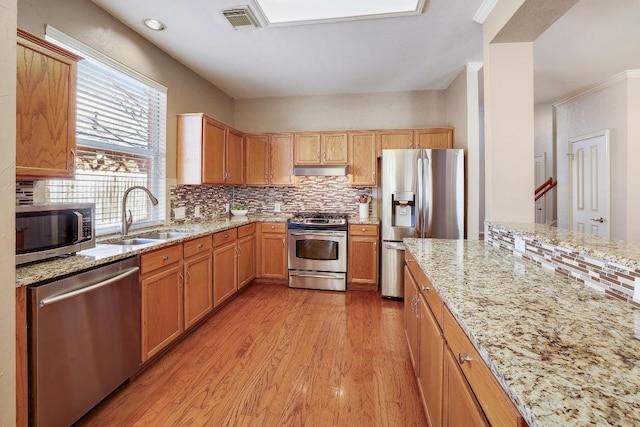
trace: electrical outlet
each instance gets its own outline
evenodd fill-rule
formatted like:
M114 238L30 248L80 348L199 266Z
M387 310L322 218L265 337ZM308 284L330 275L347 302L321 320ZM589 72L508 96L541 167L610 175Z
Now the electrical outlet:
M526 247L525 242L523 238L519 236L515 236L514 239L514 243L515 249L516 251L524 254L526 251Z
M198 204L194 209L194 217L196 218L200 218L201 216L200 206Z
M231 204L227 203L223 206L225 207L225 213L229 213L230 211L230 205Z
M186 208L184 207L174 208L174 217L177 221L179 219L184 219L186 216Z
M278 213L281 212L281 203L277 202L275 203L274 204L274 212Z

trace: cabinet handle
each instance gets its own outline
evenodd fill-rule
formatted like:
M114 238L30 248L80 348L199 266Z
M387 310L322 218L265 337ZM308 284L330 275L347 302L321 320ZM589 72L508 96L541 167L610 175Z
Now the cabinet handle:
M268 176L266 172L264 174L264 179L266 183L268 179Z
M275 225L271 225L271 229L275 229Z
M202 249L203 248L203 244L199 244L198 247L198 249Z
M282 242L282 247L285 248L285 240L283 237Z
M183 287L184 277L181 271L178 276L179 276L179 288L182 288Z
M186 284L189 284L191 278L190 274L190 270L188 269L187 268L186 275L187 273Z
M376 252L377 248L377 242L373 242L373 247L374 247L373 251Z
M361 232L362 230L362 232L366 232L366 228L362 228Z
M466 355L464 356L460 353L459 352L458 358L459 362L461 365L465 363L466 362L468 363L472 361L473 360L470 356Z
M375 181L375 172L372 172L372 180Z
M431 289L430 287L423 285L421 287L422 292L423 291L427 291Z
M225 234L224 238L225 237L226 240L229 236L228 234Z
M169 256L163 256L162 260L165 261L169 260Z
M323 155L324 157L324 161L326 161L326 151L325 150Z

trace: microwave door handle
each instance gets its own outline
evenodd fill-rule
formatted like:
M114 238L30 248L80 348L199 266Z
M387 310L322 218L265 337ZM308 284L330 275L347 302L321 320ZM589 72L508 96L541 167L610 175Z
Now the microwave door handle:
M83 233L83 216L80 212L76 211L73 212L77 219L77 231L78 229L77 235L77 239L72 243L80 243L83 239L84 238Z

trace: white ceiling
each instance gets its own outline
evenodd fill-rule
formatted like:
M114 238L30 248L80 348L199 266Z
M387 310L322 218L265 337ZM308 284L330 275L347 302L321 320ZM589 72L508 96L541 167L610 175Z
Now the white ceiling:
M92 0L98 5L234 98L253 98L438 89L445 89L468 62L482 62L481 25L472 20L483 0L427 0L422 15L281 27L264 27L251 30L235 31L220 13L221 9L247 4L258 10L250 0ZM640 0L581 0L534 42L535 103L549 103L563 98L585 87L602 81L624 70L640 68ZM142 25L141 20L148 17L159 19L169 26L165 32L152 32Z

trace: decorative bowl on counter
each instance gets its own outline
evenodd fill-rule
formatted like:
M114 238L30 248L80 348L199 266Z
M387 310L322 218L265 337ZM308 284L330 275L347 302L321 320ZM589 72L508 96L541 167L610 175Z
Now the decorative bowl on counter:
M243 206L236 206L230 210L233 216L246 216L248 212L248 208Z

